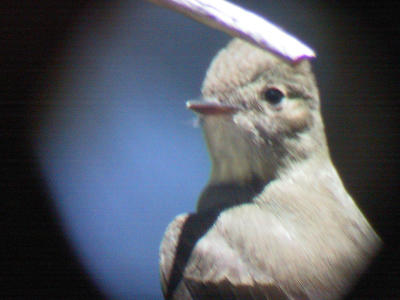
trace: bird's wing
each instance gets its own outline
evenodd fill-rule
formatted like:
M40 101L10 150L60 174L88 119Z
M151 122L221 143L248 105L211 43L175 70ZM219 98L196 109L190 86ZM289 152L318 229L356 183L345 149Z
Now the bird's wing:
M215 230L211 230L219 214L211 215L185 214L177 217L168 227L163 240L160 251L160 263L161 281L164 295L166 299L267 299L275 300L284 299L307 299L306 295L290 295L286 292L271 278L267 275L252 269L230 246L228 241L220 236ZM207 238L203 237L207 234Z

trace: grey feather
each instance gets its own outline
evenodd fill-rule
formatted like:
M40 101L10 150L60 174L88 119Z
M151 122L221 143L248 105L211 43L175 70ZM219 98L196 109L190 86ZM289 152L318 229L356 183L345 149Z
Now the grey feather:
M379 248L380 240L345 189L331 161L322 122L318 90L308 60L293 65L236 38L215 57L207 73L202 89L203 97L215 102L240 107L239 111L231 114L211 115L199 114L213 165L210 180L200 197L196 213L179 215L167 228L160 250L160 267L162 287L165 299L338 299L343 296L367 266ZM264 92L271 87L280 89L285 96L281 103L271 104L263 98Z

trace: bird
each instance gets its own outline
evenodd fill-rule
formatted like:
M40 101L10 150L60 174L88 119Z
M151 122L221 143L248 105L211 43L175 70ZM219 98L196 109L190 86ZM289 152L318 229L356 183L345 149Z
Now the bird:
M199 197L195 212L179 214L167 227L160 248L160 278L164 299L290 299L301 300L342 299L380 249L381 240L347 191L331 159L321 113L319 92L310 62L306 59L293 63L238 38L234 38L213 59L203 82L201 99L188 101L186 106L197 114L202 128L212 165L209 180Z

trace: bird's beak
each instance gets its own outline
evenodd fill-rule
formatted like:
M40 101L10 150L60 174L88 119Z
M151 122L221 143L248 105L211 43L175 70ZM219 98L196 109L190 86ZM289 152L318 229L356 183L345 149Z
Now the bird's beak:
M206 99L203 99L199 100L190 100L186 102L186 107L201 115L230 115L236 113L236 112L241 109L237 106L226 104L221 103L211 100Z

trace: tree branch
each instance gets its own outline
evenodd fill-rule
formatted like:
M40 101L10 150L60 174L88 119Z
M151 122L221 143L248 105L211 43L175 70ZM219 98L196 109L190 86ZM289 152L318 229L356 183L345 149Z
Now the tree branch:
M241 38L264 49L272 52L295 63L299 60L313 58L316 56L313 50L298 40L267 20L257 15L238 6L223 0L147 0L158 5L177 11L206 25L217 29L229 34L229 35Z

